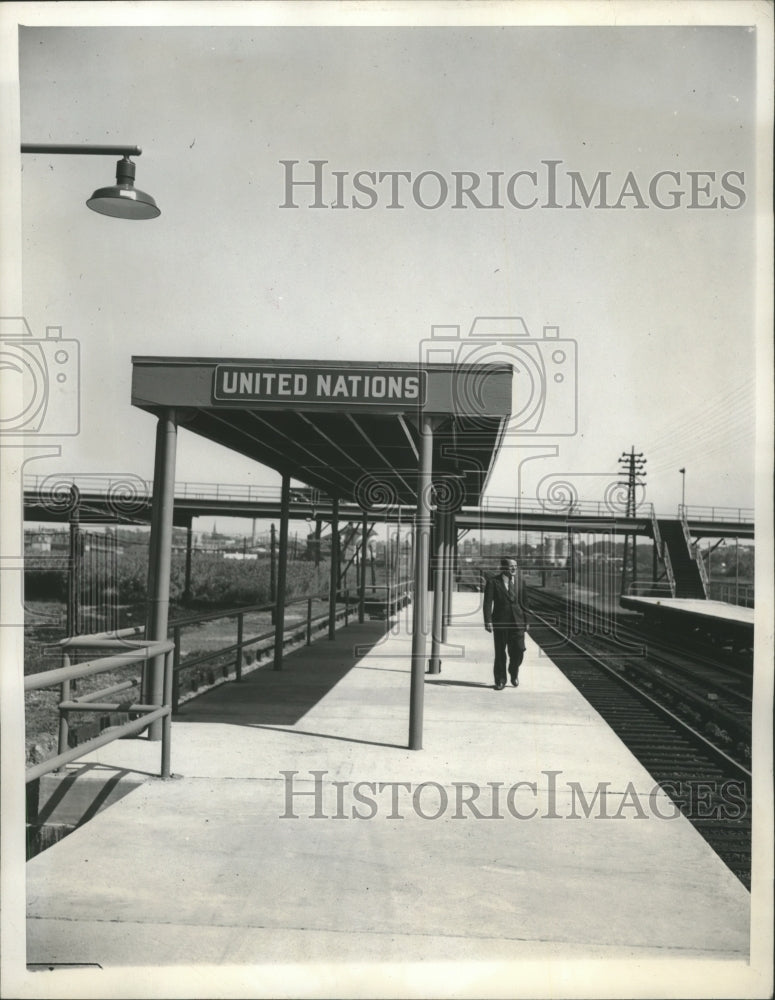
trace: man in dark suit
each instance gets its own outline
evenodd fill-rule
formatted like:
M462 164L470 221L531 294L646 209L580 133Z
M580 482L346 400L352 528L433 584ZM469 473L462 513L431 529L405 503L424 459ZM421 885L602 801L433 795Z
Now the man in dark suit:
M502 690L506 685L507 667L506 655L508 651L508 671L512 685L516 687L519 683L518 674L525 650L525 634L527 630L529 609L526 587L517 574L517 564L515 559L505 558L501 560L499 573L487 580L484 593L484 621L486 631L493 634L495 651L494 668L495 690Z

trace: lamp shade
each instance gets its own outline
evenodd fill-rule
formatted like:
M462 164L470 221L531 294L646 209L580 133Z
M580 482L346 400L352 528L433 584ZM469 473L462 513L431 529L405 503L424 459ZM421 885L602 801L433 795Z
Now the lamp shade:
M124 219L149 219L158 217L161 213L152 196L129 185L116 185L108 187L97 189L86 203L89 208L101 214Z
M158 217L161 213L153 197L134 187L135 164L126 157L117 163L116 184L108 187L97 189L87 201L87 206L94 211L107 216L125 219L150 219Z

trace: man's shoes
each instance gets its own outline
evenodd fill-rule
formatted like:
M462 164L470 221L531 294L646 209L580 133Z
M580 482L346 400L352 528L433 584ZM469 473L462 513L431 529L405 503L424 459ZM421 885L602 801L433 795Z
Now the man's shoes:
M512 686L516 687L519 686L519 681L518 676L514 675L511 679Z
M495 684L495 690L499 691L504 689L505 687L505 683L503 682L499 682Z

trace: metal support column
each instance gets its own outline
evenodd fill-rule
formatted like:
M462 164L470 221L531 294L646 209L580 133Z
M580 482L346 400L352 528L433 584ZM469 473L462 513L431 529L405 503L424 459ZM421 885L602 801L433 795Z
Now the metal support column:
M451 521L451 571L452 579L451 594L457 592L457 587L460 576L459 557L458 534L458 529L455 515L453 514ZM450 617L452 609L452 601L450 596Z
M737 607L739 603L739 537L735 536L735 596L734 603ZM746 605L747 607L747 600Z
M282 670L284 635L284 619L288 546L288 535L290 500L290 475L284 474L282 478L279 550L277 568L277 579L274 614L275 635L274 642L274 661L273 666L275 670Z
M411 574L413 579L414 556L415 550L415 521L413 517L408 530L406 559L407 575L407 580Z
M333 498L332 503L331 526L331 551L329 597L329 612L328 635L329 640L333 640L335 636L337 595L338 589L339 559L339 498Z
M80 531L80 492L75 484L71 487L72 507L69 520L69 553L66 630L68 636L74 636L81 633L81 590L83 551L83 543Z
M322 524L321 519L319 516L315 518L314 547L314 556L315 566L318 567L320 563L321 551L321 534Z
M399 510L396 532L395 552L396 574L396 583L400 586L402 582L401 546L401 532L400 509Z
M449 624L451 616L452 593L454 584L453 563L453 536L456 530L454 513L450 511L445 514L444 551L443 609L441 639L443 643L447 642Z
M414 590L411 681L409 725L409 749L416 750L422 749L425 663L427 626L428 582L428 559L430 544L430 525L431 517L430 498L432 479L433 425L431 416L422 415L420 426L420 448L417 493L417 508L414 553Z
M365 619L365 602L366 580L367 556L368 530L367 512L363 511L362 528L359 569L359 604L358 619L361 624Z
M386 516L385 526L386 530L385 553L385 618L388 623L390 622L391 612L392 583L391 566L391 548L390 525L389 519Z
M441 665L440 652L444 604L443 586L444 582L444 556L446 525L446 517L445 513L437 509L434 519L434 530L433 534L434 550L432 563L433 573L432 642L428 670L432 674L437 674L441 672Z
M145 636L150 637L151 607L151 596L155 591L155 568L157 560L156 551L158 544L158 505L155 501L155 493L151 504L150 527L148 549L146 584L146 619ZM141 688L141 694L142 702L148 704L152 703L151 690L151 663L147 661L142 665Z
M177 432L175 409L167 408L159 415L156 436L152 530L155 534L150 546L152 558L149 568L149 578L152 582L149 598L148 617L146 627L146 638L154 642L167 640L171 565ZM149 690L150 704L162 705L164 697L164 655L159 655L149 662ZM152 722L148 730L149 739L158 741L162 739L163 719Z
M191 588L192 552L193 539L192 518L190 518L186 526L186 545L185 568L184 595L183 593L184 600L189 601L192 595Z
M270 601L275 602L277 593L276 586L276 531L275 524L271 522L270 529Z

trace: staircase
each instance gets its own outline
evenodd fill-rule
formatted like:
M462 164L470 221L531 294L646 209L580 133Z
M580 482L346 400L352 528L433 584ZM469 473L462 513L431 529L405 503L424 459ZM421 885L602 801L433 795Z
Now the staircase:
M660 535L668 553L675 584L674 597L681 598L707 599L707 595L704 581L697 563L691 552L687 531L681 521L669 519L658 519L657 523Z

